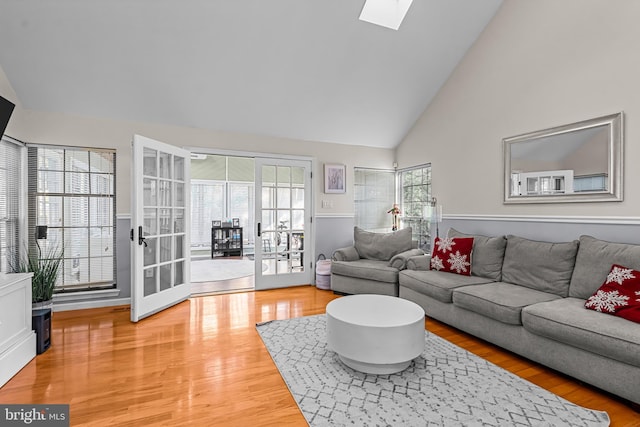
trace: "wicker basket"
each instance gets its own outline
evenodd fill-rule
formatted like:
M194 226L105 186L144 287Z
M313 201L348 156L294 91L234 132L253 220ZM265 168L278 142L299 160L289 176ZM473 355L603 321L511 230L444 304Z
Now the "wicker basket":
M316 288L324 290L331 290L331 260L326 259L322 253L318 259L316 263Z

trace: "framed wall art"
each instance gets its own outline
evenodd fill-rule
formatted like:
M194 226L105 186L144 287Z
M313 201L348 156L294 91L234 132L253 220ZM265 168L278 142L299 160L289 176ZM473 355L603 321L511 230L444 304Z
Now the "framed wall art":
M346 193L346 166L342 164L325 164L324 167L325 189L324 193Z

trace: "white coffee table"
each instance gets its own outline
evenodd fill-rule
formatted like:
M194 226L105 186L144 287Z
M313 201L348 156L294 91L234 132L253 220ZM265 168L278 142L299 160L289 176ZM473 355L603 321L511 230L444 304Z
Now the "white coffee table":
M418 305L410 301L395 297L380 295L361 294L348 296L333 300L326 306L326 323L328 347L337 353L342 362L354 369L362 372L376 374L388 374L402 371L410 365L411 361L423 352L425 344L424 310Z

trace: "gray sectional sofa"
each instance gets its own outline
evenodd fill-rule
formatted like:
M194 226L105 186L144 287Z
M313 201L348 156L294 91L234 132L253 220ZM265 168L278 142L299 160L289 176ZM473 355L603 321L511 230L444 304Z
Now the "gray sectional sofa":
M353 246L338 249L332 254L331 277L331 289L335 292L345 294L353 294L370 293L395 296L399 296L399 272L404 269L409 258L424 254L423 250L413 248L412 231L411 227L388 233L372 233L354 226L354 242Z
M535 361L631 401L640 405L640 324L608 314L585 309L585 301L604 283L613 263L640 270L640 246L603 241L589 236L581 236L579 241L561 243L539 242L512 235L495 237L467 235L451 229L448 237L474 237L470 276L429 270L429 255L407 259L407 268L399 273L399 296L417 303L423 307L428 317L434 318Z

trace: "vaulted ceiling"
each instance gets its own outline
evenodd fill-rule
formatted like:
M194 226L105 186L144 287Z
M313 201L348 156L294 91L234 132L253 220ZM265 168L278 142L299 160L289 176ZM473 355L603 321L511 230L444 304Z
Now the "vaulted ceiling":
M398 32L357 20L365 0L55 0L2 0L0 7L0 65L25 109L286 137L296 139L391 148L399 144L498 9L502 0L414 0Z

